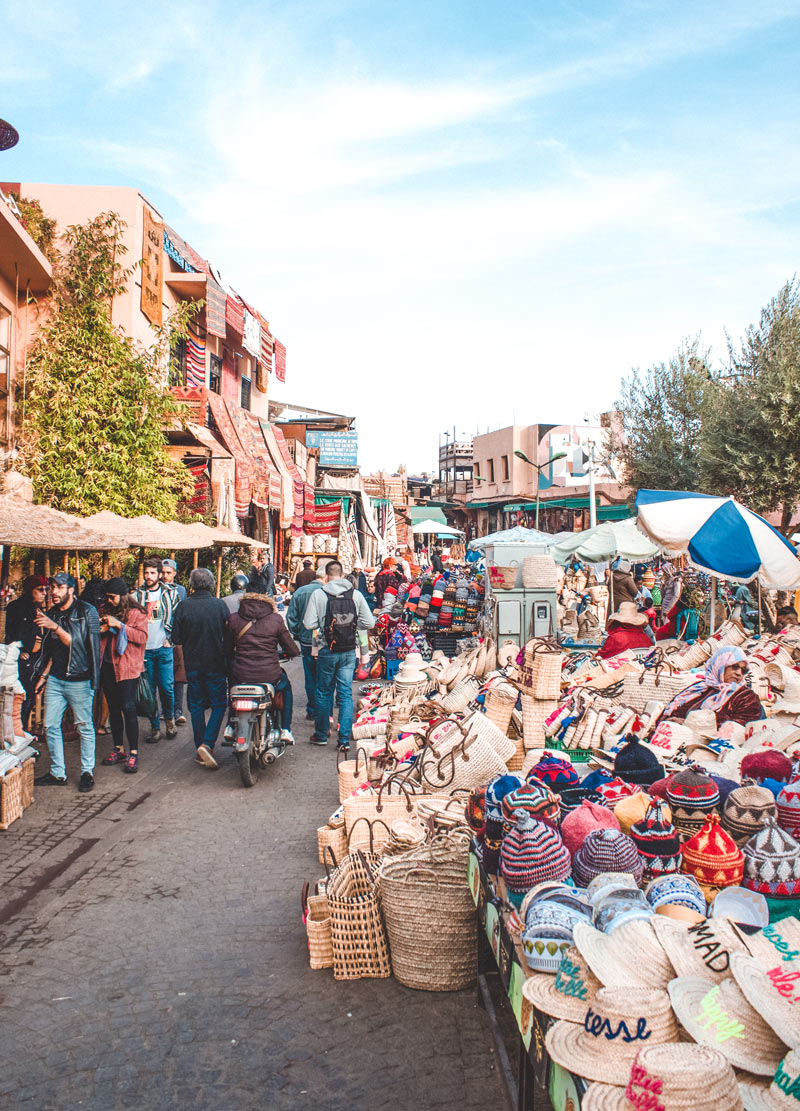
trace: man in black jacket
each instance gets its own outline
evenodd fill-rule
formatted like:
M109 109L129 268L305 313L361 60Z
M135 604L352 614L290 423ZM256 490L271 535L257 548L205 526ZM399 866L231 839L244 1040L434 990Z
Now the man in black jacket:
M100 657L99 638L99 615L94 607L76 597L76 579L66 572L60 572L51 579L51 590L54 606L47 615L39 611L34 620L43 637L42 650L47 678L44 702L44 721L51 762L50 771L34 780L37 785L66 785L62 721L67 705L71 707L80 738L81 768L79 791L88 792L94 788L95 734L92 715L94 694L99 684ZM45 680L44 674L37 683L37 690Z
M227 707L227 672L231 651L231 637L228 606L214 595L216 578L207 569L199 568L191 571L188 597L176 607L172 629L172 643L182 645L187 681L187 704L190 714L197 753L196 762L212 769L219 767L212 753ZM211 711L206 722L207 709Z
M42 637L34 619L44 605L47 580L43 575L32 575L23 580L23 595L9 604L6 615L5 643L21 642L18 664L18 675L27 695L21 709L21 719L24 730L28 729L30 715L34 705L36 683L44 664L41 651Z

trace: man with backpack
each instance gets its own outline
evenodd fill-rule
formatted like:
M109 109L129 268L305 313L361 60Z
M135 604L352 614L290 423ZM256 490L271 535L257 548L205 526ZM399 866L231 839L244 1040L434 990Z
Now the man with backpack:
M365 599L343 576L343 569L339 561L331 561L326 566L328 581L310 595L303 619L303 626L313 633L312 652L316 657L317 694L315 708L315 730L310 742L319 745L327 745L335 691L339 706L339 747L347 750L352 737L353 707L352 689L357 661L358 632L373 629L375 621Z

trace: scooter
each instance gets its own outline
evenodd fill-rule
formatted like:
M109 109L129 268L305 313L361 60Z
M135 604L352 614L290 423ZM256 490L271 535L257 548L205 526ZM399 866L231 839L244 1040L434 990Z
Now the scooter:
M230 694L234 735L231 743L238 761L242 782L245 787L252 787L257 781L260 767L271 764L284 753L287 745L280 737L281 732L274 707L275 687L270 683L254 684L238 684L231 687Z

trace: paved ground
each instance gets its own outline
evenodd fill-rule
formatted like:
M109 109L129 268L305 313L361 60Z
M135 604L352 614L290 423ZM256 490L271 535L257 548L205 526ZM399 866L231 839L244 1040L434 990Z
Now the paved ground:
M295 726L298 743L249 790L243 789L229 749L217 774L195 766L187 728L173 741L142 747L142 769L136 777L98 766L95 793L77 795L77 745L69 745L70 787L42 789L22 820L0 836L0 992L3 1063L0 1073L0 1107L48 1109L82 1108L303 1109L502 1109L504 1104L487 1022L471 991L439 994L409 991L393 980L336 983L330 971L310 971L298 899L303 880L319 877L314 832L336 805L335 752L309 747L300 667L290 664L298 705ZM107 753L111 741L101 738L98 755Z

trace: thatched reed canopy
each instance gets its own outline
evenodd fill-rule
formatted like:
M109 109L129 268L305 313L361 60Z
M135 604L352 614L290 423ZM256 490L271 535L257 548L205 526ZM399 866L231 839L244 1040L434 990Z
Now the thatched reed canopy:
M0 497L0 544L44 549L94 551L112 550L127 547L127 542L112 529L95 529L84 520L46 506L38 505L12 498Z

